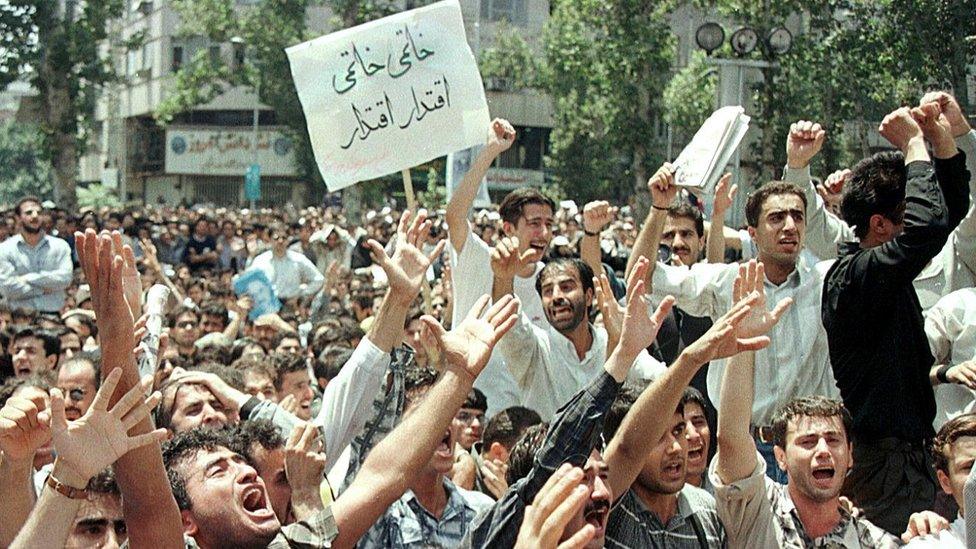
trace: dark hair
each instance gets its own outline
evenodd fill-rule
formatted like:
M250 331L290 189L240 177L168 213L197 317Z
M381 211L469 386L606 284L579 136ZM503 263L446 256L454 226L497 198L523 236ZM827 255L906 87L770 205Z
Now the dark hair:
M192 313L197 319L197 323L199 323L200 313L195 308L183 305L183 306L178 307L169 313L168 318L168 324L169 328L175 328L178 320L181 316L187 313Z
M512 191L505 196L499 206L499 214L502 220L515 225L522 216L526 205L533 204L548 206L554 214L556 210L555 202L550 198L544 195L536 189L531 187L523 187Z
M469 392L465 401L460 408L465 408L481 410L483 412L487 411L488 405L486 396L483 392L476 388L472 388Z
M281 391L285 375L291 373L306 370L305 356L301 354L274 351L268 355L268 359L275 372L274 383L276 391Z
M193 359L195 364L216 363L222 365L227 365L231 363L231 347L227 345L223 345L213 342L198 348L194 354Z
M314 375L318 378L324 378L330 380L337 376L340 372L343 366L349 361L352 356L354 351L348 348L336 345L330 345L324 349L317 359L313 364Z
M800 187L792 183L781 181L772 181L765 184L753 192L748 196L746 204L746 218L748 226L755 228L759 226L762 207L766 201L770 196L779 195L791 194L799 197L802 202L805 211L807 204L806 196Z
M59 365L59 369L63 369L76 363L86 363L91 365L94 373L94 384L97 390L101 384L101 368L102 364L100 351L81 351Z
M171 489L180 510L192 510L192 504L186 490L187 479L179 470L179 466L191 460L201 451L213 451L222 447L231 449L231 438L228 431L224 429L211 429L198 427L175 435L173 438L163 444L162 451L163 460L166 467Z
M243 372L222 363L214 362L198 362L188 370L193 371L197 371L216 375L233 388L243 392L245 389L243 378Z
M853 443L853 420L850 412L846 409L841 401L817 395L793 399L784 405L777 413L773 422L773 434L774 444L785 450L788 423L800 417L820 417L824 418L841 417L846 437L849 444Z
M625 383L620 389L606 416L603 431L603 436L605 441L609 441L615 437L626 416L634 406L641 394L644 388L634 383ZM683 415L684 411L684 401L680 400L673 413Z
M527 429L542 422L541 418L538 413L531 409L521 406L512 406L497 413L486 423L482 439L483 448L487 451L495 441L510 450Z
M90 499L94 496L100 495L121 496L120 490L117 484L113 469L111 466L100 472L90 479L86 488Z
M40 316L37 310L25 307L14 307L10 312L12 320L16 324L28 324L26 325L36 324ZM26 322L19 323L16 321L18 318L22 319Z
M941 427L932 442L933 467L949 475L949 463L952 451L951 446L960 438L966 436L976 436L976 414L971 413L958 416L947 422Z
M37 197L32 195L28 195L18 200L15 206L15 211L16 215L21 216L21 210L22 205L29 202L33 202L43 207L41 200Z
M243 456L251 463L256 462L254 454L255 444L266 450L271 450L282 448L286 442L280 428L269 420L248 420L235 427L229 432L230 444L229 449Z
M545 441L549 426L549 422L543 422L527 428L511 448L509 455L509 467L506 477L509 487L520 479L526 477L533 468L535 457Z
M683 203L670 207L667 212L669 217L674 218L685 218L693 221L698 238L704 237L704 223L703 216L700 210L688 203L684 202Z
M594 275L592 268L585 262L578 258L574 257L561 257L553 260L546 264L537 276L535 286L538 294L542 296L542 289L543 281L552 273L567 270L572 267L580 278L584 293L587 290L594 291L593 279Z
M250 346L257 346L263 348L257 340L249 337L241 338L234 341L231 348L231 364L241 360L245 350Z
M64 318L64 322L73 318L78 320L82 324L86 326L89 330L91 337L97 337L98 333L97 324L95 320L86 314L82 313L74 313L68 315Z
M682 406L687 405L689 402L697 404L703 411L707 409L704 396L698 389L688 386L683 392L680 402Z
M1 409L19 388L26 387L36 387L42 391L47 392L51 389L53 380L50 373L33 373L27 376L19 376L8 378L0 387L0 407Z
M15 332L13 339L14 344L18 340L28 338L35 338L40 340L43 346L45 357L60 355L61 345L60 338L51 331L38 329L29 326L21 328Z
M219 317L223 323L224 327L226 328L230 321L228 311L225 305L217 301L210 300L203 303L200 309L200 318L204 315Z
M430 368L417 366L411 363L404 371L404 384L405 408L414 404L425 394L428 389L436 383L438 376L437 371Z
M868 233L871 215L879 214L895 223L903 221L905 204L905 192L907 181L907 171L904 162L904 155L899 151L883 151L862 160L855 165L845 185L840 207L843 219L853 227L857 237L864 238Z

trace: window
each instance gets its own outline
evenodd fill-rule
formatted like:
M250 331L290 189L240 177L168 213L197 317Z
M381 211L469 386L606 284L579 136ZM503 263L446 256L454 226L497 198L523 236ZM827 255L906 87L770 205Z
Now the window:
M182 45L177 45L172 47L172 55L171 70L175 72L179 70L182 66L184 53L184 49Z
M514 145L500 156L498 162L498 167L535 170L541 170L543 166L543 159L547 151L550 129L546 128L516 126L516 132L517 136Z
M526 2L529 0L481 0L481 18L490 22L506 21L510 23L522 25L526 24Z

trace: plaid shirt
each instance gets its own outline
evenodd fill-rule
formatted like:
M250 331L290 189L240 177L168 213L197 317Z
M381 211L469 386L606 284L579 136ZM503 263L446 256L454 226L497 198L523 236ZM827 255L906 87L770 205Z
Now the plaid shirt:
M514 547L526 508L550 477L566 461L576 467L583 467L592 450L600 444L605 417L621 386L601 367L600 373L582 390L573 396L556 414L551 424L542 447L536 455L533 468L526 477L519 480L485 513L478 516L462 546L479 548L506 549Z
M715 487L717 509L732 547L853 549L860 548L893 548L901 545L900 540L863 518L856 518L841 507L840 512L841 519L835 528L825 535L812 540L807 534L786 486L775 482L765 476L766 463L757 453L757 465L752 475L728 485L723 485L716 471L718 461L713 461L708 472Z
M664 525L652 511L648 510L633 490L628 490L621 498L611 513L608 524L605 547L609 549L649 548L664 547L678 549L704 549L726 547L725 534L717 513L714 498L705 491L687 484L677 495L677 513Z
M360 541L357 547L361 549L393 549L454 548L459 546L475 517L479 512L491 506L493 502L488 496L458 488L449 479L443 478L443 484L448 496L447 503L439 519L434 516L420 504L413 492L409 490L396 501Z

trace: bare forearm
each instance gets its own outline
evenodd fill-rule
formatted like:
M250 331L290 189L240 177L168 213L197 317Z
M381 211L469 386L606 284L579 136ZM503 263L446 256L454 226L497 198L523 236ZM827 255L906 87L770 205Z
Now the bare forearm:
M625 417L616 435L610 442L607 453L607 462L610 468L610 484L615 493L621 493L627 489L636 478L653 446L657 444L672 421L672 411L676 409L684 389L690 382L702 364L692 360L683 353L666 371L645 390Z
M40 547L64 547L76 515L82 504L82 500L68 498L49 488L45 488L41 493L36 506L14 541L8 546L12 549L26 549Z
M496 302L506 295L514 293L514 278L505 276L501 277L497 276L493 278L492 295L492 301Z
M599 236L594 236L584 235L580 244L580 254L581 258L593 271L596 277L603 273L602 258Z
M723 483L729 484L747 477L754 472L756 463L755 459L756 447L749 430L754 396L754 352L743 352L731 358L726 365L721 386L718 435L717 471Z
M711 224L708 230L708 234L706 242L706 258L708 263L715 264L724 263L725 253L725 237L724 233L725 217L725 212L720 212L716 211L713 216Z
M387 291L368 336L370 341L382 351L388 353L393 349L402 338L404 324L412 299L408 302L404 296L394 296L392 291Z
M32 478L32 471L31 460L14 462L0 455L0 492L3 496L3 511L0 515L0 548L9 546L27 521L35 502L34 489L31 482Z
M320 495L318 483L312 483L307 489L297 490L293 490L291 498L292 510L296 520L300 521L308 519L318 512L322 510L324 506Z
M477 195L479 187L489 168L497 156L485 147L472 164L470 169L464 176L460 184L453 191L451 198L446 208L445 217L452 246L457 252L461 252L470 230L467 219L470 210Z
M414 412L405 417L401 424L379 443L370 453L354 481L333 505L333 513L340 532L331 547L338 549L354 546L359 539L389 506L406 491L418 472L429 459L447 427L462 404L472 385L471 380L460 377L449 369L430 390Z
M626 268L625 277L629 277L631 271L638 258L642 256L647 257L650 261L647 278L650 282L656 264L657 252L667 215L666 211L653 207L635 241L631 255L628 259Z

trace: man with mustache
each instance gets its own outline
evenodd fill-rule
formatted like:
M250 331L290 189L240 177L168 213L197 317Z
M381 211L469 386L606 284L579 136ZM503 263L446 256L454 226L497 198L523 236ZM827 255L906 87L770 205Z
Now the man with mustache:
M83 352L69 359L59 367L57 378L57 386L64 394L66 418L70 421L74 421L86 413L91 404L100 385L100 360L96 354L89 352Z
M65 240L46 234L41 220L42 208L40 200L34 197L26 197L18 201L15 210L20 228L20 233L0 243L0 294L6 297L8 306L12 308L22 307L48 314L59 314L65 300L65 289L71 284L73 269L70 247Z
M590 381L605 361L608 353L608 333L606 328L590 324L588 315L595 293L593 272L585 262L576 258L561 258L548 263L537 276L536 285L548 323L544 328L533 324L524 310L520 312L518 325L498 344L501 354L522 391L524 405L537 411L544 420L551 419L559 407ZM527 261L527 253L520 251L519 241L515 237L502 239L493 252L492 267L494 274L493 296L496 300L513 291L513 279ZM630 380L645 381L657 377L665 367L644 351L637 358L637 364L630 371Z

